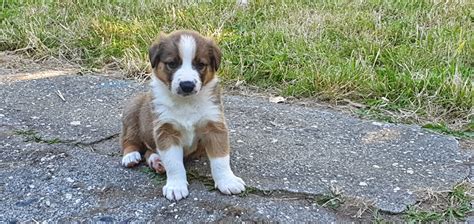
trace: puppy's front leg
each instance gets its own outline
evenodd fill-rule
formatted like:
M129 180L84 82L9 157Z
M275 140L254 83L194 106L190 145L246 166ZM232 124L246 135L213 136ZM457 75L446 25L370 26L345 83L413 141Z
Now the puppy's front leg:
M223 194L238 194L245 190L245 183L240 177L235 176L230 166L230 151L227 127L224 122L209 122L205 128L203 142L210 161L211 173L215 183L215 185Z
M177 201L188 196L189 192L187 187L188 183L186 177L186 173L185 168L183 162L183 148L178 146L171 146L170 148L163 150L159 150L160 156L166 171L167 179L166 184L163 188L163 195L168 199Z
M188 196L189 192L187 187L188 183L186 177L186 173L183 161L183 149L181 145L181 136L180 132L174 129L173 125L169 124L164 124L158 128L157 132L156 141L158 147L158 151L160 155L162 162L166 171L167 179L166 184L163 188L163 195L168 199L177 201Z

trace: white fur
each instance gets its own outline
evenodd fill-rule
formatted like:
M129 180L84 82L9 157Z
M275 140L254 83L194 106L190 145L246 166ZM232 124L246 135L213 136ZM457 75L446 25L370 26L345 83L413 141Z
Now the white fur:
M173 146L168 149L164 150L159 150L160 157L166 170L167 180L166 184L163 188L163 195L169 200L175 200L177 201L186 197L189 195L188 189L187 187L188 183L186 177L186 173L185 168L183 162L183 151L182 147L177 146Z
M237 194L243 192L245 189L245 185L244 181L240 178L234 175L231 169L230 164L230 159L229 155L225 156L226 157L209 158L210 162L211 169L211 173L215 183L215 185L222 193L227 194Z
M212 92L218 81L216 77L207 84L202 89L198 94L186 97L180 97L170 92L166 85L153 75L151 83L151 87L154 97L155 95L153 102L156 113L159 117L158 128L161 124L168 123L172 123L183 135L183 146L191 147L194 139L194 126L199 123L205 121L220 121L221 117L221 112L219 106L212 102L213 98Z
M126 167L127 167L132 163L137 163L137 164L141 161L141 157L140 153L135 151L127 154L123 156L122 161L122 165Z
M202 83L200 79L199 72L193 68L192 62L195 56L196 48L196 41L192 36L184 35L180 37L179 45L178 43L179 54L182 60L182 64L180 68L174 73L171 85L171 89L175 95L177 94L180 88L179 86L180 82L186 81L190 81L196 84L195 90L197 94L200 91Z
M152 162L156 160L160 160L160 156L158 154L154 153L152 153L148 158L147 164L151 167L152 166Z

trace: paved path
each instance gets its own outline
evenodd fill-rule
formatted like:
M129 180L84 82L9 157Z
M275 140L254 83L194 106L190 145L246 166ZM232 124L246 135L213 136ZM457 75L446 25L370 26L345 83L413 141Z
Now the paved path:
M190 187L190 196L185 200L175 203L167 202L161 195L162 179L150 174L146 168L128 169L121 168L118 141L120 112L125 100L137 92L146 90L148 86L134 82L96 76L80 76L76 74L38 79L30 77L19 80L14 74L0 73L0 201L0 221L52 220L73 221L127 221L146 220L169 221L319 221L323 222L347 221L352 218L321 206L314 200L337 189L344 197L360 203L359 207L371 204L377 209L398 214L415 202L417 191L425 189L448 189L469 176L470 168L462 164L469 158L459 152L457 141L453 138L431 133L416 126L389 124L355 118L333 111L271 103L264 99L235 96L225 96L226 114L231 131L232 165L236 173L241 176L252 189L247 196L224 196L215 191L209 191L209 170L205 159L188 163L188 168L193 176ZM58 97L58 89L64 99Z

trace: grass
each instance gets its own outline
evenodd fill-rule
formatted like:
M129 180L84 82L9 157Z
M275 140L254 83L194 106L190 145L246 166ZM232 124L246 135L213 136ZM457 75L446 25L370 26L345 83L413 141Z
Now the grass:
M427 191L419 203L409 208L406 214L406 220L413 223L454 222L465 219L472 210L471 205L473 189L471 184L466 182L455 186L452 190L444 192L439 192Z
M24 141L30 142L30 141L38 143L55 144L63 143L64 142L57 138L51 139L45 139L40 136L39 136L37 132L33 130L18 130L14 132L17 136L18 135L25 137L27 139Z
M265 89L278 89L281 96L310 97L335 103L342 103L346 99L366 105L364 114L381 114L397 121L428 123L445 123L449 128L464 129L473 123L474 44L472 2L468 1L388 1L380 0L358 1L279 1L275 5L262 0L251 1L250 5L244 9L235 6L235 0L221 1L184 1L180 3L165 3L157 1L11 1L3 0L0 12L0 50L16 50L37 58L51 56L78 63L87 68L99 68L112 65L119 68L129 77L143 76L149 69L147 58L147 48L160 31L168 32L178 29L194 29L217 40L222 49L224 58L220 75L226 84L230 84L238 81Z
M141 166L139 170L144 173L148 175L148 176L156 182L156 184L163 185L166 183L166 174L159 174L157 173L152 169L147 166Z
M187 173L187 179L190 181L197 181L201 182L204 186L206 186L209 191L215 191L214 182L212 178L212 177L200 175L196 171L188 170ZM162 185L166 184L166 174L160 174L156 173L153 169L147 166L142 166L141 168L140 166L140 171L146 174L157 183L157 184Z
M423 126L423 128L426 128L434 131L437 132L454 136L463 139L474 138L474 123L469 124L464 130L452 130L448 128L446 124L442 123L428 123Z

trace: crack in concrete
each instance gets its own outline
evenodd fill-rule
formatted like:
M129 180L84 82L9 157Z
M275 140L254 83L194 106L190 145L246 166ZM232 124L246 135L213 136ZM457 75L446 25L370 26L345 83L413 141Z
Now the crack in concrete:
M103 138L99 139L95 141L90 142L86 143L78 142L76 143L79 144L86 146L91 146L96 144L101 143L105 141L113 139L119 137L120 133L117 133L110 135Z
M57 137L48 139L46 139L40 136L36 130L31 129L29 130L17 130L13 131L13 134L17 136L21 136L25 138L25 142L35 142L41 144L50 144L48 145L57 144L77 145L88 146L92 146L96 144L102 143L102 142L116 138L121 134L119 133L115 133L100 139L90 142L85 142L73 140L64 140Z

